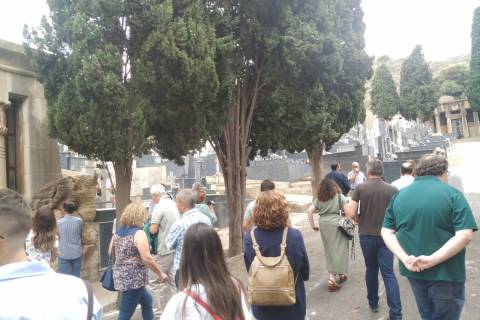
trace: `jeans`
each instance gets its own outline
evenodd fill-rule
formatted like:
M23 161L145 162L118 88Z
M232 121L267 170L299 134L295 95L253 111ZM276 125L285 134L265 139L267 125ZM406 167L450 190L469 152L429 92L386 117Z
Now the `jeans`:
M465 300L465 286L463 282L456 282L432 280L423 280L411 278L408 278L412 288L420 315L423 320L441 320L445 319L452 320L459 320Z
M393 270L393 255L386 246L383 240L380 236L360 235L360 243L364 257L366 268L366 284L369 304L371 308L378 308L378 303L379 299L378 292L379 285L378 278L378 271L380 269L385 286L387 299L387 303L390 309L389 314L391 320L402 319L402 311L399 288L397 280Z
M150 293L145 286L140 288L128 290L123 292L118 320L130 320L134 313L138 304L141 304L142 315L143 320L151 320L154 318L153 314L153 310L152 297Z
M72 275L80 278L81 262L81 257L80 257L76 259L64 259L59 257L58 268L58 272L64 274Z

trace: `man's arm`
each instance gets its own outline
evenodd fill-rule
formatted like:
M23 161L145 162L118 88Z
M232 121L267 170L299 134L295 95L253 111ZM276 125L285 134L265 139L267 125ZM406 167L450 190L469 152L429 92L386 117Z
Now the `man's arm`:
M161 203L158 203L154 208L152 213L150 226L149 229L150 234L153 235L157 234L159 230L159 226L164 216L164 211Z
M404 250L401 246L396 236L396 230L390 229L383 227L381 231L381 235L386 245L393 254L399 258L408 270L416 272L420 271L417 267L413 265L415 258L414 256L409 256Z
M445 261L456 255L466 247L470 242L473 236L473 229L466 229L464 230L460 230L456 232L454 237L453 237L448 241L439 249L432 254L428 256L420 256L416 258L414 262L417 267L422 271L433 267L444 262Z
M178 238L180 233L176 224L173 224L170 229L165 240L165 244L168 250L171 250L175 248L177 241Z

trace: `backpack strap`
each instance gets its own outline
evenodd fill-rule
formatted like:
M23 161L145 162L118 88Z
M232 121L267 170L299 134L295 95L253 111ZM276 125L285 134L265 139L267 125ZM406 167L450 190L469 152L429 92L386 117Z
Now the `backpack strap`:
M184 293L188 296L195 300L195 302L199 304L201 306L212 316L214 320L223 320L215 313L214 313L210 306L195 293L193 291L185 290L184 289Z
M256 255L262 264L269 267L273 267L280 263L285 254L286 248L286 244L288 229L288 227L285 227L283 231L282 240L280 247L281 247L281 251L280 256L277 257L277 259L270 263L264 260L262 255L260 251L260 249L255 237L254 232L255 228L251 230L251 236L253 244L253 248L254 248Z

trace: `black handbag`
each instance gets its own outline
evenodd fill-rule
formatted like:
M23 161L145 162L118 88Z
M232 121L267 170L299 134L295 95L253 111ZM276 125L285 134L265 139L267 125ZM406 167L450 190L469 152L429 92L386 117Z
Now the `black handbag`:
M114 286L113 271L114 258L115 254L115 248L113 244L112 247L112 253L110 257L109 256L109 260L107 268L103 273L100 279L103 288L110 291L117 291Z
M338 198L339 212L340 218L338 222L338 229L350 240L354 239L355 228L355 224L349 218L345 217L345 216L342 209L341 196L342 195L338 194Z

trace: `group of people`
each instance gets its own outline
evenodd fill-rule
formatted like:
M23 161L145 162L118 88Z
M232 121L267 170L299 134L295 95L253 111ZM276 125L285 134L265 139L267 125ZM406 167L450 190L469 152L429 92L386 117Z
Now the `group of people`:
M353 170L346 176L340 172L338 164L332 164L332 172L323 179L318 188L317 196L308 212L309 220L313 230L320 230L329 277L327 289L331 292L338 291L341 287L341 283L348 280L349 240L339 227L339 221L343 215L355 222L358 226L359 239L366 267L365 277L368 304L372 312L379 312L378 276L380 271L384 282L389 310L389 319L402 319L402 309L399 286L393 269L394 255L398 257L400 262L400 273L408 278L422 319L459 319L465 299L465 248L472 238L472 233L478 229L471 210L462 192L448 184L448 162L445 157L432 153L421 158L418 164L411 160L402 163L400 171L401 177L390 185L383 180L383 163L376 159L369 160L366 165L367 170L366 179L363 179L357 162L352 164ZM315 223L313 216L315 212L319 214L319 228ZM345 196L348 192L351 196L349 203Z
M212 226L217 219L210 207L202 203L205 199L203 188L181 189L173 200L161 185L152 187L152 201L156 201L149 213L141 204L131 203L125 208L109 247L113 265L114 288L122 293L119 319L130 319L137 306L141 305L143 319L164 319L286 320L307 318L305 284L310 275L309 259L301 231L291 226L286 198L276 190L272 181L262 181L260 195L247 207L244 218L244 260L250 283L261 283L251 271L269 259L279 259L277 264L289 267L292 279L293 301L284 305L257 303L259 297L229 272L218 232ZM329 275L327 289L331 292L338 291L348 278L349 240L339 227L341 217L352 219L357 225L366 268L365 277L368 305L373 313L379 310L379 270L385 284L390 319L403 319L399 285L393 270L394 255L400 260L400 273L408 278L422 319L459 319L465 299L465 249L477 227L471 210L462 192L448 185L448 162L444 157L432 154L422 157L418 164L408 160L402 166L400 179L391 185L383 181L383 163L373 158L366 163L366 176L359 169L359 163L354 163L352 173L345 176L348 190L334 180L340 176L339 165L332 166L334 174L327 175L316 189L316 196L307 214L313 230L320 230ZM10 190L0 190L0 293L20 291L23 297L5 295L1 312L8 318L35 318L32 313L45 312L44 318L55 319L63 310L83 318L90 312L95 320L102 318L102 308L91 294L88 285L75 277L55 273L49 266L59 250L63 266L70 274L77 274L76 248L72 243L62 246L62 238L73 240L81 224L72 214L73 207L65 204L65 217L59 220L57 227L46 207L37 211L32 222L30 210L20 195ZM41 305L47 299L58 299L59 303L50 310L23 307L23 301ZM319 213L318 226L313 219L314 213ZM62 250L72 255L62 256ZM159 302L166 303L163 309Z

